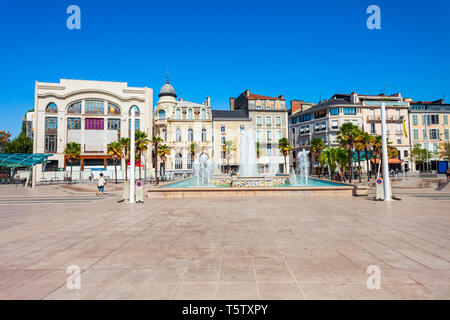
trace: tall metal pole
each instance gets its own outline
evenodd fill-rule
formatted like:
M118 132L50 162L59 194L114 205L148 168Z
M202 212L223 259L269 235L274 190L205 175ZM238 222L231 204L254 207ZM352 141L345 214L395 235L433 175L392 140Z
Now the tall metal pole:
M135 109L136 108L132 107L131 112L130 136L130 187L130 195L129 199L130 203L135 203Z
M381 125L382 147L382 163L383 169L384 201L391 201L391 195L389 175L388 166L388 161L387 140L386 133L387 129L386 120L386 114L385 105L384 101L381 105Z

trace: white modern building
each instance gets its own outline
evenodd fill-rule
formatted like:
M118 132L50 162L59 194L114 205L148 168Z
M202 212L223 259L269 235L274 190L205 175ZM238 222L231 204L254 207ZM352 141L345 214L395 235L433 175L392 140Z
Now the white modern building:
M152 132L152 100L153 92L151 88L143 87L128 87L127 83L123 82L91 81L61 79L59 83L52 83L36 82L35 87L34 141L33 146L33 153L53 153L44 169L40 165L33 170L38 181L46 176L40 172L64 170L68 164L63 153L67 143L74 142L81 144L81 160L74 165L74 170L99 169L110 170L114 169L111 157L107 152L107 145L111 142L116 141L122 137L130 137L130 108L136 108L136 129L146 132L151 138ZM144 157L143 165L151 167L151 150L148 150Z

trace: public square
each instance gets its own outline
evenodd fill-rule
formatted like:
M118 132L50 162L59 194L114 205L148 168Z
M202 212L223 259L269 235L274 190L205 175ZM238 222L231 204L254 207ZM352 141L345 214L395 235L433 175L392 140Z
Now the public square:
M448 207L450 203L450 185L439 191L420 181L409 180L394 184L394 191L401 201L383 202L372 201L374 196L338 198L321 197L305 198L288 196L284 197L194 198L178 199L146 199L144 204L119 203L121 191L106 191L104 198L97 200L94 192L60 185L41 186L35 189L25 189L18 187L3 187L0 192L0 299L306 299L450 299L450 220ZM69 290L66 282L70 274L66 273L68 266L80 266L81 288ZM370 275L366 271L369 266L376 266L381 270L380 289L368 289L367 280Z

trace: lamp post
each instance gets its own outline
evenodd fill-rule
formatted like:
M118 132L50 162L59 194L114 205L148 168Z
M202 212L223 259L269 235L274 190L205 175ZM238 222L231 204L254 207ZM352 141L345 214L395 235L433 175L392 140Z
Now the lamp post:
M130 188L130 194L129 199L130 203L135 203L135 107L131 107L131 114L130 135Z
M384 192L384 201L391 201L390 179L389 175L388 166L388 160L387 141L386 132L387 128L386 121L386 112L385 105L384 101L381 105L381 124L382 146L382 160Z

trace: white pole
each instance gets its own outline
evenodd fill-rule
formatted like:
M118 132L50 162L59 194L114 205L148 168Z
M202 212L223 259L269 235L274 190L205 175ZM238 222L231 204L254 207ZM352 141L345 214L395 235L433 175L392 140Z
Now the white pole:
M387 140L386 133L387 129L386 120L386 116L385 103L381 103L381 117L382 151L382 157L383 173L383 177L384 183L383 181L384 189L384 201L391 201L391 195L388 166L388 161Z
M132 106L131 113L130 137L130 195L129 199L130 203L135 203L135 108L133 107Z

